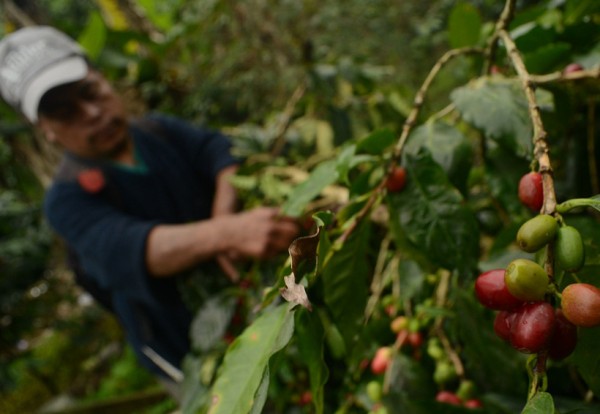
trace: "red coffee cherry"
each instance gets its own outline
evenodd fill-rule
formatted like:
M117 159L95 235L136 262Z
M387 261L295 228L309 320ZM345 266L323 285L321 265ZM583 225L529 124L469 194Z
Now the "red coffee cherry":
M406 183L406 171L404 167L398 166L393 169L387 178L386 183L387 190L390 192L397 192L401 191L404 187Z
M518 196L521 202L532 210L535 211L539 211L543 204L543 194L542 175L537 172L530 172L522 176L519 183L518 190Z
M510 343L514 348L524 353L536 353L548 346L550 338L554 332L555 324L555 315L554 308L548 302L535 302L525 304L517 311L514 319L511 324Z
M371 362L371 371L375 374L381 374L385 372L392 358L392 348L388 346L384 346L379 348L376 352L374 357Z
M583 66L578 63L570 63L563 69L563 73L566 74L578 72L584 70Z
M576 326L585 327L592 327L600 325L600 289L590 284L584 283L574 283L566 287L562 293L561 306L564 314L567 319Z
M555 360L562 360L571 354L577 345L578 337L577 327L566 319L562 310L557 308L555 312L556 320L555 330L550 340L548 353L549 357Z
M494 331L498 337L509 343L512 324L515 318L516 314L515 312L503 311L499 311L496 315L494 322Z
M497 310L514 310L524 303L523 301L513 296L506 287L505 278L505 269L493 269L485 272L479 275L475 283L475 292L478 299L482 305L490 309Z
M437 393L436 397L436 401L443 403L454 405L461 405L461 401L459 397L454 393L450 391L442 390Z

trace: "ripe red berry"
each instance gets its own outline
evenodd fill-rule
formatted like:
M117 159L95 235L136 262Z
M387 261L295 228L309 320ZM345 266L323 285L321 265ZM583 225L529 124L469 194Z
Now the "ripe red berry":
M508 342L510 339L510 334L513 321L516 315L516 312L505 311L501 311L496 314L494 322L494 331L498 337Z
M478 299L482 305L490 309L497 310L513 310L519 307L524 302L512 295L506 287L505 278L505 269L493 269L485 272L479 275L475 283L475 292Z
M483 404L480 400L476 399L470 399L466 401L465 401L463 405L468 408L475 409L479 408L483 408Z
M590 284L584 283L574 283L566 287L562 293L561 306L565 317L572 323L577 326L584 327L592 327L600 325L600 289Z
M568 64L563 70L563 73L566 74L577 72L584 70L583 66L578 63L570 63L572 64Z
M539 211L543 204L543 194L542 175L537 172L530 172L522 176L519 183L518 190L518 196L522 204L534 211Z
M577 327L566 319L561 309L556 309L555 315L556 317L556 323L554 332L550 340L548 355L555 360L562 360L571 354L574 350L577 344L578 338Z
M387 178L386 183L387 190L390 192L397 192L401 191L404 187L406 183L406 171L404 167L398 166L393 169Z
M439 402L454 405L461 405L461 401L459 397L454 393L450 391L443 390L438 392L435 399Z
M555 329L555 315L554 308L548 302L534 302L523 305L520 309L515 312L515 317L511 324L510 342L513 347L523 353L536 353L547 347Z
M105 185L105 181L103 173L100 169L95 168L89 169L80 172L77 178L79 184L82 188L86 192L93 194L97 193L103 189Z
M391 360L392 356L392 347L385 346L378 349L375 354L371 362L371 371L375 374L381 374L385 372Z
M423 335L419 332L410 332L408 335L407 339L409 344L414 348L419 348L423 343Z

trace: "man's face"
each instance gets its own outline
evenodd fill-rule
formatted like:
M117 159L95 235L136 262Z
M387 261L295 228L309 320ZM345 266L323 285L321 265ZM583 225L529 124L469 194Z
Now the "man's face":
M39 106L39 118L38 125L48 138L74 154L85 158L104 159L116 159L127 146L127 119L123 104L106 79L98 71L90 70L87 76L82 80L53 88L44 95Z

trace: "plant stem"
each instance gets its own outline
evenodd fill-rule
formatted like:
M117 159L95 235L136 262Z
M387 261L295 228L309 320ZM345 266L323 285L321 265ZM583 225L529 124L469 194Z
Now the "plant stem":
M459 56L473 54L480 54L484 53L484 49L473 47L467 47L450 50L440 57L428 74L425 80L419 89L415 97L412 109L404 123L401 135L395 148L391 165L389 170L391 171L400 158L404 146L410 132L416 123L419 114L424 102L427 93L432 83L435 78L446 64L453 59Z
M505 30L508 26L514 15L516 0L507 0L504 8L496 24L494 33L491 37L488 42L488 46L485 53L487 57L484 67L484 73L489 73L491 69L492 64L495 58L499 38L499 34L501 30Z
M547 142L547 133L544 128L541 117L540 110L535 94L535 85L531 80L521 55L514 42L506 30L502 29L499 33L521 82L527 100L529 104L529 113L533 126L534 157L538 161L539 171L542 175L543 181L544 202L541 213L552 215L556 212L556 198L552 174L552 170Z

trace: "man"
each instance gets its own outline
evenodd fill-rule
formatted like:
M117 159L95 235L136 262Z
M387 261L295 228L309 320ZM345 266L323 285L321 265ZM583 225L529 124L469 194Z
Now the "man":
M122 102L106 79L96 70L90 67L82 49L70 38L50 27L29 27L17 31L0 40L0 93L9 104L21 113L50 140L64 149L64 156L53 183L46 195L44 211L53 228L75 251L82 269L121 321L127 336L142 363L161 377L178 379L170 368L177 368L189 349L188 330L192 315L182 302L176 283L184 271L216 261L228 275L235 277L233 261L245 258L267 258L285 250L297 235L298 227L291 219L279 216L277 209L264 207L236 213L236 194L228 179L237 169L238 161L230 155L230 142L217 132L194 127L173 117L155 116L134 123L127 115Z

